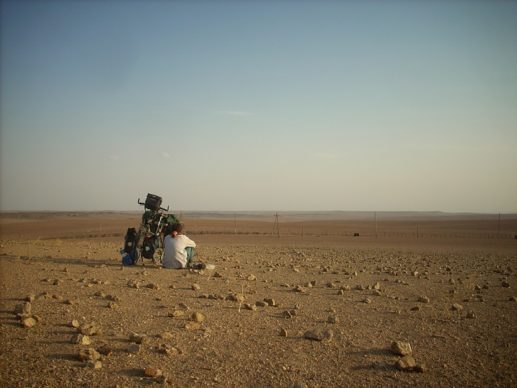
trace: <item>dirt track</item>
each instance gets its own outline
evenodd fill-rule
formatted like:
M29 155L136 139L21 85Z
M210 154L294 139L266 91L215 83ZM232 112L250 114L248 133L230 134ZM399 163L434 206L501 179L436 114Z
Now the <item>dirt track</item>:
M69 223L51 218L37 221L43 238L19 237L13 223L3 221L0 264L1 281L0 384L6 386L136 386L159 382L176 386L287 386L395 386L415 384L422 386L515 386L517 379L517 242L512 239L415 237L405 236L379 238L330 234L324 227L320 233L275 237L265 233L209 233L214 224L195 219L188 223L199 246L199 257L217 268L200 272L164 270L153 266L122 268L119 263L120 228L129 222L125 217ZM410 342L415 360L425 371L399 371L394 365L401 357L388 350L393 340ZM78 330L69 325L74 318L81 324L94 322L102 333L90 336L91 346L69 342ZM33 328L24 328L14 314L15 307L32 295L31 314L39 320ZM81 348L103 348L111 354L101 356L99 370L78 358ZM321 342L304 338L307 330L321 329L326 336ZM148 335L139 346L130 340L131 332ZM162 370L164 376L145 376L148 366ZM232 219L218 226L219 231L232 231ZM193 322L192 313L199 312L205 316L204 322ZM262 306L264 299L273 299L277 306ZM84 238L51 238L66 233ZM241 232L246 226L237 224Z

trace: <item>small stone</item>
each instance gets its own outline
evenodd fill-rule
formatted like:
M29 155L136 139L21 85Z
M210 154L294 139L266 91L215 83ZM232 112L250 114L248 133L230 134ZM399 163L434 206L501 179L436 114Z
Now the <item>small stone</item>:
M252 304L247 303L242 306L247 310L255 311L257 310L257 306L256 305L252 305Z
M390 347L390 350L395 354L402 356L410 355L412 354L412 350L411 346L409 342L397 341L393 341Z
M79 328L80 324L78 320L74 319L73 320L69 322L69 326L75 328Z
M25 300L30 303L34 301L36 297L35 296L34 294L28 294L30 295L26 296Z
M461 304L455 303L454 303L451 308L454 311L461 311L463 310L463 306Z
M505 281L502 282L501 285L503 288L509 288L510 286L509 282L505 280Z
M88 367L92 369L97 370L102 368L102 362L100 361L88 361L86 365Z
M139 344L143 344L147 339L147 335L143 334L139 334L134 332L131 332L129 336L129 340L134 343Z
M470 311L466 314L466 318L470 319L474 319L475 317L475 316L474 312Z
M169 317L173 317L176 318L181 317L185 315L185 311L181 310L174 310L173 312L169 312L168 315Z
M330 330L314 329L313 330L309 330L304 333L304 338L310 340L318 341L322 341L326 339L328 340L332 339L334 333Z
M226 300L232 301L240 303L243 303L245 299L244 295L242 294L234 293L230 293L226 298Z
M185 324L185 329L189 331L193 331L200 330L201 328L201 323L192 321Z
M154 283L150 282L152 283L147 284L147 286L146 287L150 289L159 290L160 288L158 284Z
M255 275L251 274L249 276L248 274L247 280L250 281L256 281L256 279L257 279Z
M30 302L24 302L24 303L16 305L15 308L14 313L18 315L29 315L31 314L32 306Z
M337 291L337 295L344 295L345 293L346 292L342 289L340 289Z
M84 362L89 361L93 362L98 360L102 357L101 356L95 349L91 348L87 348L85 349L81 349L79 352L78 356L80 360Z
M90 336L93 335L97 335L101 334L101 331L99 327L94 323L88 323L90 324L84 323L86 324L81 325L78 329L81 334Z
M363 303L367 304L371 304L372 303L371 299L367 298L366 297L363 301Z
M200 284L195 283L193 285L192 283L191 289L195 291L197 291L201 289L202 288L198 285Z
M109 356L112 352L112 348L105 342L101 342L101 343L97 345L96 350L101 354L105 356Z
M430 303L430 299L426 296L421 296L418 298L418 302L425 303Z
M146 367L144 371L145 376L154 378L158 377L162 375L162 371L160 369L153 367Z
M288 335L287 330L283 328L281 328L279 332L279 336L283 337L287 337Z
M420 306L414 306L409 310L414 311L419 311L420 310Z
M83 345L90 345L91 343L89 336L81 334L75 334L77 335L73 335L70 341L71 343Z
M161 344L156 348L159 353L170 355L178 354L179 352L179 350L177 348L170 346L166 344Z
M21 322L23 327L26 328L31 328L35 326L37 322L36 321L35 319L31 317L26 317L28 318L24 318Z
M161 339L165 340L169 340L173 339L173 334L171 332L165 331L166 332L162 332L159 336Z
M108 301L107 308L113 309L117 307L118 306L115 302L111 301L109 303Z
M509 297L509 301L516 302L517 302L517 296L511 296L513 297Z
M376 282L373 287L374 290L380 290L381 288L381 286L379 282Z
M265 298L264 301L268 306L277 307L278 307L278 305L276 301L272 298Z
M128 346L127 351L127 352L135 354L139 353L141 348L141 345L134 343L132 343Z
M67 299L62 303L69 305L76 305L78 303L77 300L73 299Z
M417 365L415 360L412 356L408 355L406 355L397 361L395 365L397 369L404 371L412 371Z
M267 302L263 301L256 301L255 306L260 307L267 307L269 304Z
M327 319L327 323L334 324L338 323L339 321L339 320L338 316L334 315L329 315Z
M206 319L205 315L200 312L195 312L190 316L191 321L201 323Z
M306 293L307 291L307 289L300 285L298 285L292 290L299 293Z

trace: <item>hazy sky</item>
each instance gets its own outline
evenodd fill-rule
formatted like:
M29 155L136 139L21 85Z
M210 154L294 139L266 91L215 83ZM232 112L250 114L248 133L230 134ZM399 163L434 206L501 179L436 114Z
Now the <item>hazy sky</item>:
M165 205L184 210L427 210L493 212L517 212L517 1L158 1L1 1L1 210L137 210L136 200L150 192L163 196Z

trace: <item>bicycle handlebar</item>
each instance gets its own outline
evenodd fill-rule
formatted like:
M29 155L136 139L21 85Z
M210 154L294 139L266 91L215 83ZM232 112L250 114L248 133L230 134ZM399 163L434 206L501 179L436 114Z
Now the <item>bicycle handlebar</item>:
M140 200L138 197L137 203L140 205L145 206L145 202L140 202ZM169 207L168 205L166 209L161 207L158 209L165 211L169 211Z

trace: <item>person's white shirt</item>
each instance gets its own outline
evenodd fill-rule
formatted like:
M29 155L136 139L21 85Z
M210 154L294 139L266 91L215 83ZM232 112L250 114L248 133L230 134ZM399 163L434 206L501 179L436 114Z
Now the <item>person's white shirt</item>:
M162 259L163 267L176 269L185 268L187 264L187 255L186 248L189 247L196 248L196 243L188 237L182 234L179 234L174 237L167 235L164 239L164 249Z

